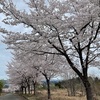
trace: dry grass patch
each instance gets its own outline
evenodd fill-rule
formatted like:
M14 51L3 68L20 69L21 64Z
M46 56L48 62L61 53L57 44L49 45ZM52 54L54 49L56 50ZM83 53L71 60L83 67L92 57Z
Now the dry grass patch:
M51 91L51 94L52 100L86 100L85 97L71 97L67 96L67 91L64 89L59 89ZM40 90L42 91L38 91L37 96L35 96L29 97L29 100L47 100L47 91L45 90Z
M52 100L85 100L85 97L71 97L67 96L67 90L65 89L61 89L63 90L59 89L61 90L52 91Z
M73 97L67 96L67 90L65 89L56 89L51 91L51 95L52 99L50 100L86 100L86 97L85 96L81 97L77 96L74 97L73 95ZM47 97L47 91L45 90L40 90L42 91L38 91L36 96L35 96L32 95L27 98L30 100L48 100ZM100 100L100 96L96 97L99 99L97 100Z

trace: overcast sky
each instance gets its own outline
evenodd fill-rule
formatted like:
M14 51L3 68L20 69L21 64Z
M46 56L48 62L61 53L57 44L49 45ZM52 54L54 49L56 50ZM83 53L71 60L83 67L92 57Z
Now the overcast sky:
M6 73L7 69L7 66L6 66L8 62L10 62L12 58L12 56L10 50L6 49L8 47L3 43L2 42L3 38L1 32L0 35L0 79L8 79L8 77ZM2 14L0 14L0 27L8 29L8 30L25 32L29 31L29 29L25 29L22 25L16 26L15 25L12 29L12 26L6 25L1 21L6 17ZM13 0L15 4L16 4L18 9L24 10L24 9L28 7L23 3L23 0ZM29 0L25 0L27 1Z
M8 69L7 68L6 66L8 61L10 61L11 57L11 55L10 50L6 50L5 47L6 49L6 45L1 42L2 37L0 35L0 79L6 79L7 77L6 73L4 72Z
M8 79L6 72L7 70L7 66L6 68L7 63L11 60L12 56L10 52L10 50L6 50L7 46L3 43L1 41L3 39L1 35L1 32L0 34L0 79ZM0 27L7 28L9 30L16 31L27 32L28 31L29 33L30 29L26 29L22 27L24 26L20 25L17 27L16 26L12 28L11 26L6 25L3 23L1 21L4 17L4 15L2 14L0 14L0 23ZM25 10L23 9L28 7L24 4L23 4L22 0L14 0L15 4L17 4L18 9ZM100 70L99 70L96 68L91 68L90 70L91 74L95 74L95 76L99 76L100 78ZM29 0L25 0L27 1Z

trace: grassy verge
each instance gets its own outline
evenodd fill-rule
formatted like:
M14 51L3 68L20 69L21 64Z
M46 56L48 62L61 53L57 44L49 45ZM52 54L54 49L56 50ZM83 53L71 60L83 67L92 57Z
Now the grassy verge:
M68 96L67 95L67 91L64 89L55 89L57 90L53 90L51 91L51 95L52 99L50 100L86 100L86 97L84 96L80 96L82 97L78 96L72 96L74 97L70 96L72 97ZM27 98L29 99L27 100L48 100L47 97L47 91L45 90L40 90L42 91L38 91L36 96L32 95L33 94L29 95L23 95ZM96 100L100 100L100 96L99 96L95 98L99 98Z
M52 100L86 100L84 95L84 97L78 97L80 96L75 97L71 97L67 96L67 94L66 90L62 89L63 90L53 90L51 93ZM27 95L28 100L47 100L47 94L46 90L40 90L42 91L38 91L36 96L31 95Z

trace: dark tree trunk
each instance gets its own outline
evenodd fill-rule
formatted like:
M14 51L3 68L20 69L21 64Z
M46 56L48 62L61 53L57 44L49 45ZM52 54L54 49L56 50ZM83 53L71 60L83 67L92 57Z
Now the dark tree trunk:
M49 100L51 100L51 96L50 85L50 80L46 78L47 86L48 99Z
M48 92L48 99L51 99L51 95L50 88L50 80L47 80L47 84Z
M84 84L84 85L86 92L86 96L87 100L93 100L93 94L92 90L91 85L88 80L87 80L83 82Z
M74 71L75 71L82 81L84 85L86 92L86 96L87 100L93 100L93 94L90 82L89 82L87 73L88 67L88 65L84 66L83 67L83 63L82 59L83 61L82 54L83 53L79 52L80 58L81 59L82 71L84 73L82 73L76 68L71 60L67 54L64 55L66 58L69 64Z
M28 85L28 93L29 95L31 91L30 90L30 85Z
M24 93L23 86L21 86L21 93L23 94Z
M34 93L35 96L36 94L36 82L33 81Z

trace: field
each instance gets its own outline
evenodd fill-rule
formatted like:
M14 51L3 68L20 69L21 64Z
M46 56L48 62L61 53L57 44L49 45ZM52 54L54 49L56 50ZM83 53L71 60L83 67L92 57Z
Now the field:
M84 96L74 96L76 97L72 96L74 97L67 96L67 91L64 89L55 89L57 90L53 90L52 89L51 94L52 99L50 100L86 100L86 97ZM28 96L28 99L31 100L48 100L47 97L47 91L45 90L40 90L42 91L38 91L37 96L33 96L33 95ZM96 100L100 100L100 97L96 97L99 98Z

